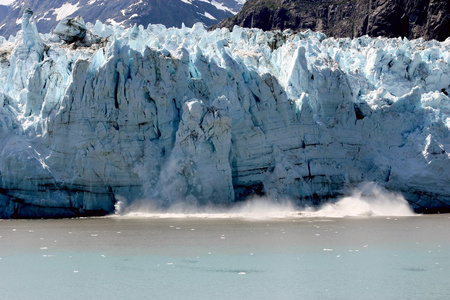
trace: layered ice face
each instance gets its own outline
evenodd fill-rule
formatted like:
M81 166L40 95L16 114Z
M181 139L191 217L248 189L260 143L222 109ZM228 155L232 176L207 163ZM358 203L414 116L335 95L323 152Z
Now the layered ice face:
M195 205L208 204L225 205L257 195L264 195L272 199L292 199L298 204L316 204L346 193L361 182L371 181L402 194L416 210L427 211L450 209L450 38L443 42L417 40L374 38L340 39L328 38L321 33L265 32L260 30L239 28L208 31L201 25L178 29L155 25L125 29L99 23L85 25L88 38L69 45L61 35L38 34L31 16L24 16L22 31L10 39L0 38L0 217L72 216L105 214L114 211L114 205L143 201L159 206L167 206L180 201Z

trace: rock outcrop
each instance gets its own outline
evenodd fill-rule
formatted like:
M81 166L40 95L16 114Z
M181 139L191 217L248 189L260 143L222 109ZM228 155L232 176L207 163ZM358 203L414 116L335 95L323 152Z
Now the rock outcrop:
M446 0L346 0L342 1L322 0L303 0L299 1L285 0L250 0L243 7L239 14L223 20L212 28L226 27L230 29L235 25L250 28L260 28L264 30L284 30L284 29L321 31L328 36L337 37L357 37L365 35L373 36L417 38L434 39L442 41L450 36L450 2Z

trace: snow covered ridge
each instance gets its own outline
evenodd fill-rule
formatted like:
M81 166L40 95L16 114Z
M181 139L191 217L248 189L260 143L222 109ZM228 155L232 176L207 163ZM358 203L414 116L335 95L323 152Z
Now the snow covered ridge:
M178 29L155 25L127 29L100 24L87 24L91 43L66 44L59 35L38 35L31 13L25 12L21 31L8 41L0 37L0 200L0 217L52 217L108 214L113 212L115 204L126 205L138 200L157 206L168 206L175 203L226 205L253 195L262 195L274 199L291 199L298 204L311 205L345 193L363 181L373 181L404 196L414 209L421 211L450 211L450 38L443 42L376 38L332 39L318 33L267 32L236 27L231 33L226 29L209 32L201 25ZM77 18L78 36L84 23Z

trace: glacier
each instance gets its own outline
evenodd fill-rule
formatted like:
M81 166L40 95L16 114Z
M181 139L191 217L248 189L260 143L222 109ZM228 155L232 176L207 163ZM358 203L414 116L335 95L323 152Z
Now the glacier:
M353 39L335 39L310 31L295 33L289 30L269 32L243 28L207 30L200 24L179 29L156 25L128 28L86 23L81 19L63 21L56 33L38 34L31 10L25 10L21 31L15 36L0 39L0 218L64 217L102 215L114 212L115 204L146 201L160 207L167 207L180 201L194 205L215 205L224 206L256 196L290 200L299 205L318 205L349 194L352 188L367 181L403 195L415 210L421 212L450 212L450 38L443 42L434 41L361 37Z

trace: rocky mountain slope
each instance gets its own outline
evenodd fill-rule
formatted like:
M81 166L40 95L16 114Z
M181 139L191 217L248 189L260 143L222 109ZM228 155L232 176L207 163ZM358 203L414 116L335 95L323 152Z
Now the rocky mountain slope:
M149 23L162 24L168 27L181 27L183 22L186 26L191 26L197 22L202 22L208 26L216 23L222 19L229 17L238 12L245 0L16 0L13 5L9 7L8 15L0 22L0 35L5 36L16 33L20 28L22 14L26 8L30 8L34 13L38 30L42 33L50 32L64 17L82 16L86 22L95 23L96 19L108 24L120 24L126 27L134 26L134 24L147 26Z
M217 24L214 28L226 27L231 29L235 25L251 28L260 28L264 30L284 29L321 31L329 36L338 37L356 37L364 35L374 36L419 38L443 40L450 36L450 2L446 0L346 0L339 1L333 0L249 0L238 14Z
M6 18L8 11L9 6L4 5L0 5L0 22L2 22L4 18Z

